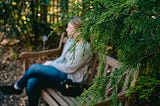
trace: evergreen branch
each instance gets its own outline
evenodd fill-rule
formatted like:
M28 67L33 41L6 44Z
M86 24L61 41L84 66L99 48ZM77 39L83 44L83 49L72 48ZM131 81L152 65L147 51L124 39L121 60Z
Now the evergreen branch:
M120 77L116 84L109 89L105 89L108 91L106 92L109 92L114 89L114 88L118 86L119 83L125 74L126 74L130 71L125 71Z
M153 52L152 52L147 55L143 56L140 60L141 61L146 58L152 55L153 54L155 53Z

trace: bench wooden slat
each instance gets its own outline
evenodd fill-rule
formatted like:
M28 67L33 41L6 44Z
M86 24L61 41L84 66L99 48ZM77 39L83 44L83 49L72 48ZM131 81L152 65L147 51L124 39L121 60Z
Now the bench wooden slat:
M60 105L61 106L70 106L63 100L64 99L60 97L55 91L55 90L49 88L48 90L47 88L47 90L54 100L55 99Z
M136 84L137 79L139 72L140 71L134 71L133 80L131 81L131 85L130 86L134 87Z
M42 91L42 94L47 91L47 92L50 96L52 99L53 100L55 100L58 105L59 103L59 106L67 106L76 105L76 106L80 103L78 102L77 102L75 98L66 96L63 96L59 91L51 89L52 88L48 88L48 89ZM47 102L52 102L53 101L47 100ZM50 104L52 103L48 103Z
M126 73L124 83L122 89L122 91L127 89L129 83L130 77L130 73Z
M61 92L56 91L57 95L58 93L60 97L64 99L67 103L71 105L75 104L79 104L75 101L75 99L70 97L64 96L60 93Z
M43 90L41 94L44 100L48 102L47 103L51 106L59 106L48 93L44 90Z
M116 60L113 58L109 56L106 56L106 64L107 64L115 69L121 68L120 67L120 63Z

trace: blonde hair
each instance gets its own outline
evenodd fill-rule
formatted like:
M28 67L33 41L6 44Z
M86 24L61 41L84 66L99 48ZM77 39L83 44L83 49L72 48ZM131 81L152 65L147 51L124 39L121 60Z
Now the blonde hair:
M81 19L79 17L75 17L72 19L71 20L69 23L73 25L75 29L76 28L77 28L81 26Z

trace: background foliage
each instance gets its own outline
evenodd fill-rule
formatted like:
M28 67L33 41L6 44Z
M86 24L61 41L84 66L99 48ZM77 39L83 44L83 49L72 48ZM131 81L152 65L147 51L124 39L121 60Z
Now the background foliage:
M29 39L29 36L28 36L31 30L31 24L32 26L30 18L31 13L29 9L30 5L30 4L27 0L23 1L15 0L14 1L6 0L2 1L4 0L0 1L0 30L5 33L3 37L8 37L18 39L25 39L25 40Z
M94 51L99 51L100 57L100 61L101 67L99 71L103 71L104 67L103 63L103 55L107 54L116 58L123 63L125 67L129 67L135 70L139 70L140 72L138 79L136 88L133 89L137 92L137 100L139 105L149 104L150 105L156 106L160 105L160 95L158 90L160 87L160 66L159 68L160 60L160 9L159 4L160 6L160 1L158 0L99 0L93 0L89 1L85 0L80 4L78 4L77 9L73 9L79 11L83 5L83 9L82 16L83 20L82 35L85 39L90 40ZM100 75L95 81L95 82L91 88L87 93L93 94L95 98L92 102L92 105L99 98L105 97L105 86L104 86L108 79L99 74ZM106 48L112 46L112 50L106 52ZM125 70L124 71L122 67L121 71L122 73L117 73L120 77ZM112 79L115 80L117 79Z
M17 39L21 41L20 43L26 47L31 48L37 46L39 46L40 43L42 43L42 36L45 35L49 36L48 35L51 30L50 25L51 24L51 20L49 20L50 23L48 23L47 18L46 18L51 9L53 9L53 7L54 6L53 1L51 6L50 7L50 0L1 0L0 3L0 32L2 33L0 36L0 41L3 39L8 38L13 39ZM55 16L55 14L54 11L51 15L53 17L57 17L58 12ZM56 13L58 11L57 8L55 9ZM54 32L53 35L56 35ZM55 18L56 20L57 22L57 18ZM59 3L58 6L59 8ZM53 19L52 22L54 21Z

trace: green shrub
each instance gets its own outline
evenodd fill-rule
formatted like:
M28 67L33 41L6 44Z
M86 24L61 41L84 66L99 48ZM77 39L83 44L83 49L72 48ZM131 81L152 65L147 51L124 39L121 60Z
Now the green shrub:
M160 85L159 78L160 80L160 66L159 68L160 60L160 4L160 0L84 0L83 2L76 5L74 10L81 11L81 7L83 7L82 16L83 20L83 24L81 29L82 31L82 35L86 40L90 40L94 52L98 51L100 56L100 65L101 67L99 71L103 71L104 67L104 60L103 58L106 54L116 58L123 63L125 67L129 67L135 70L139 70L140 72L138 79L136 88L133 89L137 91L139 99L144 102L139 104L147 103L150 104L160 105L160 102L154 102L158 97L158 101L160 100L159 95L154 92L159 92L158 89ZM105 78L100 75L95 81L93 85L91 90L86 92L93 94L97 94L95 99L93 100L91 104L96 102L97 98L105 97L104 88L106 86L100 86L106 84ZM112 50L106 52L106 47L112 47ZM149 78L149 82L145 79ZM152 98L154 94L155 99ZM118 75L121 76L121 73ZM120 70L123 72L124 70Z

